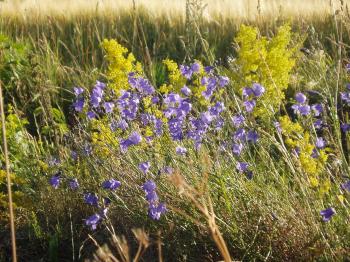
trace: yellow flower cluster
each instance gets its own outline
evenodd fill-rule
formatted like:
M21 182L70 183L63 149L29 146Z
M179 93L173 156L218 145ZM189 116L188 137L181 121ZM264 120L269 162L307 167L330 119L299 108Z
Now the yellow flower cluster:
M239 70L233 73L233 78L238 84L237 91L241 92L243 87L250 86L255 82L265 86L266 92L258 102L257 107L255 111L255 115L265 117L272 115L278 110L285 96L284 91L288 86L291 71L295 65L296 59L296 55L299 49L299 43L291 47L291 43L292 37L290 25L285 25L279 28L278 32L274 37L269 40L265 37L261 37L257 28L249 26L242 25L238 34L235 40L239 45L238 58L236 61Z
M283 116L279 118L280 124L282 130L282 134L284 135L286 144L290 147L299 149L299 157L300 165L302 169L308 176L311 186L316 187L320 186L320 175L324 169L327 161L328 156L326 152L327 149L318 149L318 157L314 158L312 155L315 148L314 144L311 142L311 138L310 134L303 129L299 123L292 122L288 116ZM329 183L329 179L325 179L321 185L320 191L329 191L330 187Z
M15 174L10 174L11 178L11 182L13 183L12 190L14 207L27 207L30 205L28 197L25 197L24 193L17 189L25 185L25 181L19 177L14 175ZM0 190L0 207L7 207L8 203L8 196L6 191L4 190L5 191ZM5 186L7 182L7 176L5 171L4 170L0 170L0 184L1 188L6 188ZM0 221L5 215L5 213L1 213L1 208L0 210Z
M91 130L97 130L93 132L91 136L92 140L92 144L94 145L94 154L95 154L102 158L104 157L108 157L111 153L113 149L119 147L118 135L119 137L120 133L116 132L118 131L113 132L110 127L108 123L108 119L104 118L100 120L92 120L91 122L91 126L92 124Z
M177 63L172 60L168 59L164 59L166 60L163 60L163 63L166 67L168 71L169 75L168 74L169 79L169 83L168 85L164 84L160 87L160 92L166 94L170 92L179 92L181 88L185 85L186 81L186 80L182 75L178 67Z
M143 72L141 64L137 62L134 56L131 52L129 53L128 49L119 44L115 39L109 40L105 39L102 44L103 48L106 53L106 58L108 62L108 66L107 77L109 81L109 86L118 94L120 90L128 88L128 73L133 72L140 74Z

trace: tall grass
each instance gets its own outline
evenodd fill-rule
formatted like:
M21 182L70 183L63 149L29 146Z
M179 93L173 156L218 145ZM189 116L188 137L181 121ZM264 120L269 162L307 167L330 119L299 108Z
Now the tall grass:
M60 170L69 176L75 176L88 185L84 190L100 190L100 182L117 173L125 186L115 196L115 205L109 217L118 233L126 234L126 238L118 238L112 230L112 243L122 245L122 257L134 253L139 259L138 240L146 258L160 257L161 249L166 261L174 258L179 261L239 258L243 260L312 260L318 258L329 260L345 258L349 250L349 232L346 219L349 212L340 206L348 207L348 200L338 205L340 211L333 224L321 224L319 212L329 202L318 198L316 191L308 186L308 180L295 162L295 157L274 134L274 127L270 126L265 130L258 128L263 134L259 148L253 147L247 156L256 173L252 181L235 171L235 160L230 153L225 155L214 147L220 145L215 134L200 154L192 150L185 159L176 158L167 143L160 144L170 162L175 165L177 174L169 180L163 176L159 177L159 189L171 212L159 223L154 223L146 218L145 200L138 189L144 178L139 175L135 162L151 158L158 168L160 156L142 149L125 157L115 148L111 148L106 140L100 144L111 150L102 163L99 157L83 158L76 163L70 158L70 149L84 150L86 132L68 132L82 127L71 114L72 86L90 87L96 79L103 79L106 66L100 44L104 38L115 38L135 54L138 60L142 62L149 77L156 87L167 79L161 61L169 57L180 63L198 59L207 64L211 62L228 75L236 70L237 45L232 41L242 23L256 25L261 35L273 37L278 26L286 22L305 39L305 54L301 56L287 90L287 107L296 90L317 90L329 107L324 117L334 128L324 132L332 145L332 161L338 156L342 161L333 161L327 168L327 174L336 186L346 178L349 168L347 162L346 136L341 134L338 127L347 112L337 113L337 95L347 79L341 66L346 63L350 37L347 1L274 1L206 1L198 1L201 13L197 18L185 8L191 1L135 1L137 7L133 10L133 1L39 1L14 1L0 2L0 33L10 36L16 44L28 46L28 51L22 59L26 61L15 66L12 57L6 63L10 65L10 83L15 83L7 91L7 102L15 105L15 115L29 118L30 126L20 125L12 118L7 120L12 128L10 146L13 171L24 181L16 182L16 191L25 192L32 203L17 206L19 233L20 257L27 261L45 259L64 261L93 257L94 246L107 241L110 231L102 230L87 239L88 232L81 219L90 216L92 210L83 203L82 194L62 189L54 190L48 186L49 177ZM149 237L160 240L148 249L148 239L141 244L138 238L148 238L145 234L130 236L131 227L145 227L151 232ZM241 100L235 91L238 87L233 83L223 97L226 102ZM60 157L64 163L50 166L51 156ZM1 251L0 260L9 254ZM234 104L229 110L239 110ZM130 244L130 251L125 244L127 239ZM0 246L8 244L0 240ZM226 130L219 135L226 136Z

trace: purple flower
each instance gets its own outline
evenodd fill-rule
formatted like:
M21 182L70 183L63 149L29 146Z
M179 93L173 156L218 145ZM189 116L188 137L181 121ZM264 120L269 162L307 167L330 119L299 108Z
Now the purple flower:
M249 170L246 172L246 175L247 179L252 180L253 178L253 172Z
M171 94L166 95L164 99L164 103L168 106L172 106L176 104L177 103L178 103L182 100L179 94L173 93L169 93Z
M84 98L82 97L80 98L78 98L74 104L73 102L73 104L75 111L80 112L83 110L84 104Z
M302 104L306 102L306 96L302 93L300 92L295 95L295 99L298 103Z
M282 132L282 128L281 127L280 122L276 121L275 120L274 125L277 130L277 132L281 133Z
M120 144L121 148L122 151L126 151L128 148L130 146L139 144L142 140L142 138L140 134L135 131L133 132L132 132L128 138L124 140L121 140Z
M111 113L113 110L114 106L115 106L113 102L106 102L105 101L104 106L106 113Z
M299 114L303 116L306 116L310 114L311 109L309 105L302 105L296 104L292 106L292 108L294 111L294 113Z
M151 84L148 79L141 77L134 77L135 75L134 73L130 73L128 77L128 82L132 88L137 90L141 95L145 96L152 95L155 91L154 87Z
M182 95L183 94L186 96L190 96L191 94L191 92L190 88L188 88L185 84L185 86L181 88Z
M90 101L93 107L98 107L101 101L102 101L103 93L104 86L103 86L100 84L96 84L94 88L90 97ZM99 83L101 83L100 81Z
M326 143L322 137L321 138L317 138L315 144L318 149L321 149L325 147Z
M248 87L244 87L246 88L243 88L242 93L242 95L245 99L251 95L255 93L253 92L252 88Z
M90 112L87 112L87 116L89 120L94 119L96 118L96 114L92 111L88 111Z
M342 189L350 192L350 180L346 182L342 184L341 183L341 187Z
M214 116L216 117L219 116L220 112L221 114L225 109L224 103L219 101L220 102L218 102L213 106L209 108L210 113Z
M229 78L226 76L219 76L219 85L220 87L224 87L229 84Z
M128 123L123 119L119 120L121 121L116 122L112 122L111 125L111 130L114 131L117 129L115 128L119 128L124 131L129 127Z
M341 99L348 104L350 104L350 93L348 92L346 93L342 92L341 95Z
M254 100L247 100L243 102L243 104L247 112L252 112L254 108L256 105L256 101Z
M336 215L336 212L334 208L327 208L327 209L320 211L320 213L324 222L328 222L335 213Z
M256 143L258 141L259 137L259 135L253 130L249 130L251 131L248 131L247 137L247 141L251 141L252 143Z
M265 91L265 88L261 85L257 83L255 83L253 84L251 89L253 93L256 97L260 97Z
M317 149L315 147L312 151L311 156L313 158L318 158L320 155Z
M200 68L200 67L199 63L196 63L196 62L192 64L191 67L192 72L197 73L199 72Z
M147 162L143 162L139 164L139 168L144 174L148 173L151 166L150 162L148 160Z
M147 181L143 184L142 189L147 193L154 191L156 188L156 184L153 182L155 181L149 180Z
M341 128L344 133L349 132L350 130L350 124L348 124L344 123L346 124L341 124Z
M104 197L103 200L103 202L105 206L109 206L111 203L112 202L110 198L106 197Z
M349 62L346 66L346 69L347 73L350 73L350 64Z
M216 119L215 124L215 130L221 130L223 128L224 124L225 123L223 118L221 117L220 117Z
M84 195L84 199L87 204L95 206L98 206L98 198L96 194L94 193L87 193L85 194Z
M176 153L179 155L185 155L187 153L187 149L183 147L179 146L177 146L176 149Z
M242 173L245 173L243 172L247 171L249 164L244 162L238 162L236 165L237 170Z
M157 104L160 100L161 99L157 96L153 96L155 97L152 97L151 101L153 104Z
M213 73L212 72L214 69L214 67L212 66L206 66L204 69L207 74Z
M204 112L202 113L201 113L200 117L201 121L207 125L208 125L213 121L214 117L210 112Z
M311 108L313 110L314 114L315 117L320 116L323 111L323 108L321 104L314 104L316 105L312 105Z
M158 201L158 196L156 192L157 191L148 191L150 192L146 192L146 200L149 202L154 202Z
M162 173L169 175L170 175L174 172L173 168L169 166L166 166L162 168Z
M73 190L77 189L79 186L78 180L75 178L73 179L71 179L69 183L70 188Z
M55 176L51 177L49 182L52 187L56 189L58 188L61 181L61 177L58 175L53 175Z
M342 189L350 192L350 180L348 180L348 181L341 184L341 187Z
M245 120L244 116L240 114L236 115L232 117L232 121L235 127L237 128L244 124Z
M299 107L299 111L301 115L306 116L310 114L310 106L308 105L303 105Z
M239 155L240 155L243 149L243 144L239 143L235 143L234 145L233 143L232 149L233 153L238 156Z
M121 182L114 179L110 179L105 181L102 183L102 187L105 189L114 190L116 190L119 186L120 188Z
M186 65L180 65L180 69L181 73L185 78L189 80L190 79L191 79L193 72L191 68L192 67L190 67Z
M95 214L91 216L85 220L85 224L88 226L90 226L92 230L95 230L97 226L101 219L101 216L99 214Z
M145 191L146 195L146 200L147 200L149 204L148 213L151 218L155 220L159 220L161 215L162 214L166 212L166 208L164 203L158 203L158 196L155 190L156 189L156 185L155 184L152 180L148 180L143 184L142 189Z
M244 142L246 141L246 131L242 128L240 128L236 130L233 137L235 141L239 141Z
M316 129L321 129L323 125L323 121L319 119L317 119L314 123L315 130Z
M167 211L166 207L164 203L159 203L158 205L152 204L150 204L148 214L149 212L149 216L154 220L159 220L162 214L163 214Z
M84 92L84 89L81 87L74 87L74 93L76 97L77 97Z
M168 126L170 134L173 140L182 140L183 138L183 133L182 128L183 124L183 120L178 118L173 118L168 121Z

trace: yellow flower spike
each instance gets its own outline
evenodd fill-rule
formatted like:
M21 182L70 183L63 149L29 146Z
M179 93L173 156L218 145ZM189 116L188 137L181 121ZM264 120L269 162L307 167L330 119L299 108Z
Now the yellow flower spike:
M323 182L321 186L319 191L321 196L328 193L329 192L331 188L331 184L329 180L327 178L327 180Z
M107 77L109 81L109 86L114 89L115 92L119 93L123 89L127 89L128 85L128 74L131 72L135 72L142 75L142 68L141 64L137 62L133 54L128 52L128 49L124 47L114 40L109 40L105 39L102 44L102 46L106 54L107 62L108 60L108 66Z
M343 195L337 195L337 198L340 202L341 203L343 204L344 200L345 199Z
M319 180L318 179L314 177L310 177L309 182L310 180L310 185L313 187L318 187L319 185Z

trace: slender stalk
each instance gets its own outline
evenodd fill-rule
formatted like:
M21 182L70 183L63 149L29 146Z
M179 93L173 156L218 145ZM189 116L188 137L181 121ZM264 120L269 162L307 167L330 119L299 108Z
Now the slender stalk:
M3 144L3 149L5 161L6 170L7 178L8 200L9 207L10 223L11 234L12 256L12 260L13 262L17 262L16 246L15 229L14 220L13 203L12 198L11 181L9 163L8 152L6 136L6 132L5 119L4 111L2 90L1 81L0 82L0 102L1 120L2 124Z

